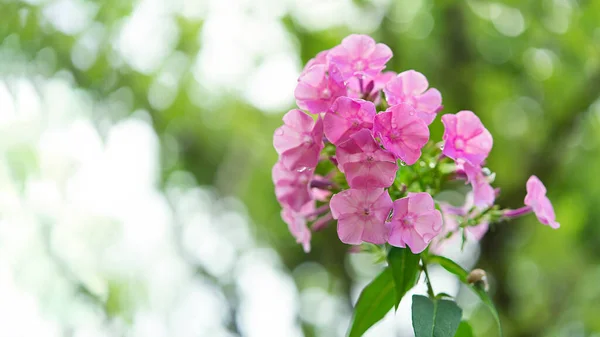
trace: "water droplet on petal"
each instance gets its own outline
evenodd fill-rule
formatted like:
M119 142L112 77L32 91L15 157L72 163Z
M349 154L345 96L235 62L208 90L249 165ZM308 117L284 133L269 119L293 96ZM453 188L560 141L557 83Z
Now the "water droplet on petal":
M301 167L296 170L298 172L304 172L309 168L305 166L306 167Z
M284 130L280 128L278 128L277 130L276 128L275 134L278 136L283 136L284 134Z
M407 165L404 161L400 160L400 162L399 160L400 166L406 166Z
M411 116L414 116L415 115L415 111L411 109L409 112L410 117Z

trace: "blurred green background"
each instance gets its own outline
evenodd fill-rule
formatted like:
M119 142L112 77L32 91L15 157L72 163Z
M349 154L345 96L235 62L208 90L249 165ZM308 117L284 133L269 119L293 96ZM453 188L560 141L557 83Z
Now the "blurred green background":
M422 72L443 95L444 113L473 110L495 137L488 165L496 174L495 186L501 188L500 206L522 206L526 179L534 173L545 183L562 227L554 232L531 216L494 227L470 254L490 275L492 292L507 336L600 336L600 49L600 0L482 1L374 0L149 0L132 1L36 0L18 1L0 0L0 281L0 336L343 336L350 317L352 300L376 271L367 255L348 255L332 227L313 236L312 252L304 254L281 221L271 179L271 168L277 158L270 141L285 112L294 107L293 90L302 65L319 51L335 46L349 33L365 33L390 46L395 54L387 69L399 72L410 69ZM494 326L487 312L459 296L478 336L493 336ZM405 317L389 318L373 336L410 336ZM442 126L438 119L432 126L432 139L441 139Z

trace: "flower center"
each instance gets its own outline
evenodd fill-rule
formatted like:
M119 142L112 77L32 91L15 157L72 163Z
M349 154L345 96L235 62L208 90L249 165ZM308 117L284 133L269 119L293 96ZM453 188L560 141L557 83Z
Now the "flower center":
M402 220L402 222L403 226L408 227L413 227L414 225L414 217L411 215L406 215Z
M370 210L368 208L364 208L363 210L363 214L367 216L370 215Z
M457 138L455 141L454 145L457 150L461 150L464 149L465 145L466 145L464 140L460 138Z
M366 65L364 61L363 60L359 60L355 63L354 68L357 71L361 71L365 69Z
M329 88L324 88L326 89L323 89L321 93L321 97L324 99L329 99L331 96L331 92Z
M303 140L304 143L308 145L314 144L313 143L313 138L309 135L304 135Z
M370 162L374 161L374 157L372 155L368 155L366 159L366 160Z

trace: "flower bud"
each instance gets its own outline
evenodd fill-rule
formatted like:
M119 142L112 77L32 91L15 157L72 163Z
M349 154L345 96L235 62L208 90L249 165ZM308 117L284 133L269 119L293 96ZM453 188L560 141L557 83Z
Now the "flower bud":
M487 292L489 289L489 285L487 280L487 276L485 271L481 269L475 269L471 271L467 277L467 281L469 284L473 284L483 286L483 289Z

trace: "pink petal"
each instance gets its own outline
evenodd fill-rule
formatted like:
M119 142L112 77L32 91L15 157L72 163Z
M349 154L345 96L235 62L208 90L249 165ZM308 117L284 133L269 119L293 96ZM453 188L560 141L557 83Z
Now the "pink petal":
M408 193L409 207L409 211L416 213L426 213L435 210L435 204L430 194L425 192L420 192L416 193Z
M423 238L414 230L407 230L403 232L402 239L414 254L418 254L422 252L427 246L429 242L425 242Z
M408 95L416 96L421 94L427 89L429 85L426 77L422 74L414 70L410 70L402 72L398 75L398 79L400 79L402 84L402 92Z
M337 230L338 235L340 239L343 243L356 245L362 243L363 227L364 226L360 225L362 221L361 217L355 214L346 214L338 219Z

